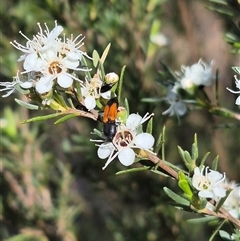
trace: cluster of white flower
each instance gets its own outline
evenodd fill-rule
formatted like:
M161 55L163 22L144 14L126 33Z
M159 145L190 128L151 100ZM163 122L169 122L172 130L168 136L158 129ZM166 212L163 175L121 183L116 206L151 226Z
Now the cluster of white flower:
M81 89L81 93L84 99L84 104L88 110L91 110L95 108L96 104L96 99L102 97L105 99L109 99L113 96L111 96L111 92L110 90L106 91L101 91L101 89L104 85L104 83L100 78L98 74L94 74L96 75L89 81L88 81L86 76L86 78L85 84L84 82ZM118 75L116 73L112 72L105 75L105 82L110 85L116 83L119 79Z
M200 198L211 198L217 201L218 199L223 197L226 195L226 191L221 185L225 178L225 174L226 173L222 174L217 171L211 170L209 170L209 167L201 167L203 168L196 167L194 170L194 174L192 178L192 183L195 188L199 191L198 194Z
M154 144L154 137L150 134L142 131L142 124L151 118L152 116L147 113L143 118L137 114L130 114L126 120L126 124L120 121L117 127L117 130L112 142L103 142L99 147L97 153L99 158L103 159L108 158L106 163L103 168L104 169L117 157L124 166L128 166L133 164L135 160L136 155L136 151L141 150L152 153L151 150ZM99 140L91 140L97 142Z
M167 90L167 94L166 99L165 97L166 102L170 104L170 107L165 111L161 114L166 115L172 116L176 115L177 117L180 116L184 115L186 113L187 109L186 105L182 100L179 95L174 88L170 87L168 87Z
M63 39L59 38L59 35L63 32L63 27L58 25L56 21L54 30L50 31L45 23L45 31L38 22L39 32L31 40L21 32L20 33L27 41L26 46L22 45L16 41L10 43L17 49L24 53L19 59L18 61L23 61L23 70L22 74L27 74L27 76L24 80L20 80L18 73L12 82L1 82L0 85L6 87L0 90L3 91L8 91L4 97L8 96L13 92L16 85L19 84L22 88L27 89L33 88L38 94L42 95L51 91L54 85L57 85L62 88L66 89L72 86L74 80L81 82L75 74L75 71L87 71L88 69L84 68L81 61L84 56L90 58L87 54L80 49L83 44L83 37L79 34L74 40L72 35L71 38L66 38L65 34Z
M224 208L235 218L240 218L240 186L234 182L230 182L225 178L225 174L226 173L222 174L217 171L209 170L209 167L201 167L203 168L196 167L194 170L194 174L192 178L192 183L195 188L199 191L197 195L201 198L210 198L218 202L222 198L226 196L226 190L232 190L222 206ZM206 208L213 210L214 208L209 202Z
M225 179L223 183L220 185L226 190L232 189L230 190L232 190L229 195L225 201L223 205L223 209L224 208L235 218L240 219L240 186L234 182L229 182L229 181Z
M211 85L213 80L212 71L212 61L209 65L205 63L200 59L199 61L191 66L186 66L188 67L183 66L182 69L183 73L184 73L180 81L181 88L185 89L186 90L193 88L195 86L209 86Z
M83 43L83 39L82 35L78 35L75 39L66 37L60 38L60 35L63 31L63 27L58 25L55 21L55 26L51 32L45 23L45 31L38 22L39 32L30 39L21 32L20 33L27 41L25 46L15 41L10 43L17 49L24 53L18 60L23 62L23 68L22 75L26 76L25 80L21 80L19 73L13 78L13 82L0 82L0 86L5 87L0 90L8 92L3 97L11 95L15 89L21 88L26 92L29 99L35 99L36 96L41 98L39 104L51 106L53 99L52 95L57 96L64 92L73 96L84 106L85 110L89 111L94 110L99 101L100 106L105 104L107 99L111 102L116 96L112 88L119 79L118 75L112 72L105 75L99 68L95 75L91 78L90 71L85 65L86 61L82 61L84 57L94 60L81 50ZM107 143L105 139L98 149L98 156L102 159L109 157L103 169L117 156L123 165L128 166L134 162L137 151L142 150L151 152L154 142L154 137L150 134L142 131L142 125L146 120L150 119L153 115L146 114L143 118L137 114L132 114L122 120L115 120L117 113L118 103L114 103L113 109L114 113L112 116L111 110L106 117L105 127L109 129L106 135ZM77 71L85 71L85 77L83 81L78 78L76 74ZM106 109L111 108L107 103ZM79 83L77 88L75 83ZM110 117L110 123L107 122ZM104 100L102 104L100 100Z
M168 87L167 91L167 95L165 99L167 103L171 104L170 105L169 109L163 112L163 116L167 114L171 116L176 115L177 117L183 115L187 112L187 108L185 102L192 102L188 100L183 99L181 95L181 90L187 91L190 95L194 95L194 90L200 86L209 86L213 83L212 66L213 61L209 64L207 64L200 59L198 62L190 66L182 66L182 73L178 75L177 80L174 84L174 85Z

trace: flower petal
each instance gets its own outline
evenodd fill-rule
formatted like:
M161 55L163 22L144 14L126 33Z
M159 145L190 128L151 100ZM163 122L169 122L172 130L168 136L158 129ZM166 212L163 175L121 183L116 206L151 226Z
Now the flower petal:
M127 148L124 148L119 151L118 158L122 165L127 166L129 166L133 164L135 159L135 155L134 151L130 148L126 147Z
M61 73L63 74L59 74L57 80L58 84L62 87L64 88L68 88L72 86L73 80L70 76L65 73Z
M140 115L136 114L130 114L127 119L126 122L126 127L132 130L136 129L139 126L142 119L142 117Z
M25 81L27 82L20 83L20 86L25 89L28 89L33 87L33 81Z
M240 95L236 100L235 104L238 105L240 105Z
M108 157L111 153L114 148L113 144L111 143L104 143L100 145L97 151L97 154L100 159L104 159Z
M87 96L84 100L84 103L87 109L90 110L94 109L96 105L96 101L94 97L89 96L88 98Z
M226 196L226 190L225 190L222 188L218 186L214 188L213 191L216 196L221 198Z
M155 141L153 136L151 134L147 133L142 133L138 134L134 139L134 142L137 147L145 149L149 149L153 147L154 141Z
M213 197L213 193L210 191L206 190L202 190L200 191L199 191L198 195L200 196L198 197L208 198L212 198Z
M52 88L53 84L52 76L45 76L41 77L39 81L36 84L36 91L41 94L49 92Z

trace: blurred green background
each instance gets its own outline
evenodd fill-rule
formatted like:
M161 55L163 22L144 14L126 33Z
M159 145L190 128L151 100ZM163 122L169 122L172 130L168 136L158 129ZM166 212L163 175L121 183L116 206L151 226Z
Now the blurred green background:
M35 116L49 113L49 111L35 112L24 109L13 101L21 96L13 95L7 98L1 98L1 194L0 239L12 241L91 241L100 240L123 241L153 241L157 240L170 241L207 240L214 228L214 224L210 226L186 223L187 218L196 218L196 215L178 211L166 203L170 201L162 192L162 187L176 188L176 182L148 172L143 172L126 175L115 176L116 171L125 169L115 160L105 171L101 169L105 162L96 156L97 148L88 140L95 137L89 133L97 126L95 122L81 118L76 118L60 125L54 125L52 121L21 125L19 121ZM140 100L146 97L164 97L167 91L158 85L160 65L160 60L174 70L180 70L180 65L191 65L201 58L208 62L214 59L214 67L219 69L219 100L221 105L236 111L240 111L234 103L236 96L226 91L226 87L232 87L234 73L230 67L240 65L239 55L231 54L231 48L223 39L230 26L227 19L206 8L210 3L206 1L171 0L167 1L159 0L102 0L34 0L1 1L0 9L1 13L1 81L11 81L21 67L17 60L21 53L8 44L15 39L24 45L26 40L18 33L20 29L29 38L38 31L37 22L46 23L50 29L54 27L54 20L64 27L67 36L73 33L74 37L81 33L86 36L84 48L90 55L95 48L100 54L110 42L112 47L105 63L105 71L120 74L121 67L126 66L123 88L123 98L128 97L131 112L137 112L143 115L147 112L154 112L154 133L156 138L163 125L166 125L166 159L176 164L182 165L177 152L177 145L190 151L194 133L198 133L200 157L210 150L209 164L216 155L220 155L219 171L225 171L228 178L239 183L240 157L239 149L240 137L239 127L229 128L213 128L219 124L237 123L232 120L212 116L204 110L193 110L178 123L176 118L162 117L162 112L168 108L167 103L145 103ZM214 101L214 89L209 87L208 94ZM159 36L158 44L151 42L153 36Z

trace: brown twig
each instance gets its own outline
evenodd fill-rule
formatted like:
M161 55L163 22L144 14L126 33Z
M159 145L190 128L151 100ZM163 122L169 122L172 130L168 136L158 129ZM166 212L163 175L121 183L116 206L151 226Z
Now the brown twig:
M203 212L202 213L212 216L213 216L224 219L228 220L232 223L235 224L239 229L240 227L240 220L237 220L239 219L233 217L230 213L223 208L221 208L220 207L219 212L215 212L205 208Z
M165 171L171 176L175 178L177 181L178 179L178 174L175 170L170 167L160 159L160 158L153 154L149 153L147 155L150 160L151 161L155 164L159 166L159 167Z

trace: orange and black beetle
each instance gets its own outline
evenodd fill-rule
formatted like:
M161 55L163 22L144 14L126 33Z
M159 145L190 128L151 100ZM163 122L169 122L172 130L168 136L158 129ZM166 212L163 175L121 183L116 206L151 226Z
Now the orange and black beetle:
M103 125L103 133L107 138L108 141L112 141L117 131L117 127L116 120L118 108L118 101L117 97L113 97L115 98L111 98L107 103L104 109L104 114L102 119Z

